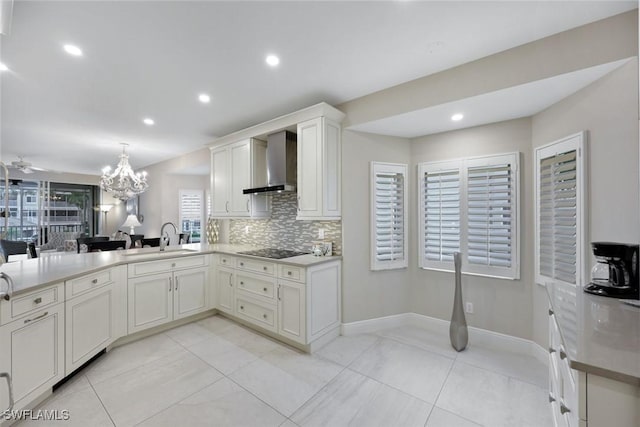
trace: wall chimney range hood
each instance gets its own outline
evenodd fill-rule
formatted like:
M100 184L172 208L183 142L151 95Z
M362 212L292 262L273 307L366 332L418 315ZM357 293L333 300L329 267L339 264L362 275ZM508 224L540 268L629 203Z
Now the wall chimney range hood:
M266 152L267 164L268 186L255 188L243 189L243 194L266 194L296 191L297 171L297 137L295 133L288 131L281 131L267 136L267 147Z

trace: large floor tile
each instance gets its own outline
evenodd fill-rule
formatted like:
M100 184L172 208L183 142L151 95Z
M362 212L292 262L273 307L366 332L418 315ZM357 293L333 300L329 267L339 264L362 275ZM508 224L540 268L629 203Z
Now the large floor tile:
M373 335L361 334L363 335L344 336L340 336L335 339L323 347L316 354L324 358L344 366L348 366L350 364L367 349L371 347L377 340L377 337Z
M79 372L67 381L62 385L54 392L53 396L58 398L68 394L74 393L80 391L84 391L88 389L91 389L91 385L86 377L83 372Z
M83 372L93 384L100 382L165 357L173 355L180 355L184 350L180 345L166 335L161 333L115 348L94 362Z
M267 352L259 349L247 349L240 347L224 338L220 337L213 337L192 346L188 350L224 374L229 375L238 369L259 358Z
M372 346L350 365L350 369L354 370L430 403L435 403L438 395L453 363L453 359L387 339L381 339Z
M113 423L93 389L89 386L73 392L69 389L66 393L60 394L54 393L51 397L42 403L33 413L34 417L38 415L40 411L57 411L58 416L62 416L63 411L68 411L69 419L64 421L58 420L46 420L42 419L26 420L16 424L22 427L25 426L47 426L84 427L88 426L97 427L113 427Z
M185 348L203 341L209 338L217 336L213 332L204 326L196 322L192 322L166 331L165 334Z
M455 358L458 353L451 345L448 333L440 332L414 326L405 326L401 327L378 331L377 335L423 349L448 357Z
M138 423L178 402L222 378L220 373L190 353L186 353L177 358L167 357L145 365L94 385L95 390L112 418L118 426L129 426Z
M458 360L468 364L498 372L535 385L546 388L548 384L548 367L541 363L532 356L511 352L477 344L471 343L466 350L459 354Z
M479 427L480 425L447 411L437 407L434 407L430 415L425 427Z
M139 425L153 427L196 426L265 427L277 427L287 419L270 407L227 378L224 378L148 419Z
M535 427L552 425L548 403L548 393L546 389L484 369L476 367L457 361L452 370L436 403L438 407L480 424L495 427L528 426Z
M198 321L196 323L201 326L205 328L214 334L218 335L227 331L239 329L243 329L243 327L237 323L221 315L214 315Z
M288 417L339 373L343 368L338 365L323 359L282 347L268 353L259 359L234 372L230 378L283 414Z
M291 418L295 423L303 427L320 426L365 426L369 427L380 426L424 426L431 409L431 405L409 395L362 375L347 369L341 373L294 414Z

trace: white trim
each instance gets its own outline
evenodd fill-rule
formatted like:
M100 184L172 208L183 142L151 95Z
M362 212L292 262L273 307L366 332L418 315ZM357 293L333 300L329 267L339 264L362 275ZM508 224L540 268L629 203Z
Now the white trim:
M367 333L374 333L381 330L405 326L415 326L448 336L450 321L436 318L416 313L405 313L347 323L342 323L341 334L346 336ZM533 341L492 331L470 326L469 331L469 345L483 345L513 353L531 356L548 367L548 354L545 349Z

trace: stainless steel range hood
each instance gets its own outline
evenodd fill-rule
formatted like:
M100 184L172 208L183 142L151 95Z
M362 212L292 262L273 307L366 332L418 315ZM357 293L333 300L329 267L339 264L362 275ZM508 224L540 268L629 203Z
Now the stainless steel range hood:
M297 137L295 133L288 131L281 131L267 136L267 148L266 152L268 181L268 186L255 188L243 189L243 194L258 194L288 192L292 192L296 191L297 172Z

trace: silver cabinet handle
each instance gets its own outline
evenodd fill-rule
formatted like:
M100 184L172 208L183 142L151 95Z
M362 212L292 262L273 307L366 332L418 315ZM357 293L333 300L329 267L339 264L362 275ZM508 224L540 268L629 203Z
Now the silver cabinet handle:
M288 276L291 276L292 274L291 270L290 272L289 270L287 273Z
M38 320L47 316L48 314L48 312L44 312L43 314L32 319L28 319L24 320L24 324L30 323L30 322Z
M571 410L565 406L563 402L561 402L560 405L560 411L563 416L566 412L567 413L571 412Z
M548 312L549 316L554 315L554 311L551 309L549 309Z
M281 286L279 283L277 290L277 299L280 300L281 300L280 295L280 290Z
M177 291L178 289L178 287L179 281L177 277L175 279L175 289L173 290Z
M169 278L169 292L171 292L173 287L172 278Z
M560 353L560 357L562 360L566 359L567 355L566 354L563 350L560 350L559 355Z
M12 296L14 288L14 284L12 279L9 275L4 272L0 272L0 279L4 279L7 283L8 287L6 293L0 293L0 297L4 298L5 300L9 301Z
M228 214L229 211L229 207L228 209L229 201L226 201L225 205L225 209Z
M553 353L557 351L553 348L551 347L550 346L548 350L551 355Z
M233 276L229 275L229 286L231 287L233 286L232 281L232 277Z
M267 314L263 314L263 318L266 319L267 319Z
M246 208L247 212L250 212L250 199L247 199L246 204Z
M267 288L265 286L263 289L264 292L267 292Z
M264 271L267 271L267 267L265 265L263 268Z
M244 284L244 282L242 281L240 281L240 285L243 286Z
M242 262L240 262L240 266L244 266L244 263Z
M92 281L92 284L96 284L98 283L98 279L96 278L95 277Z
M0 378L5 378L7 383L8 389L9 395L8 393L9 399L9 406L6 410L6 411L10 411L13 409L14 405L13 387L11 375L7 372L4 372L0 373Z
M244 306L241 305L240 308L242 310L244 310Z
M556 401L556 400L551 393L550 395L549 393L549 403L552 403Z
M40 304L42 302L42 298L40 297L37 298L33 300L34 304Z
M171 266L173 268L177 267L176 266L176 263L172 263Z

